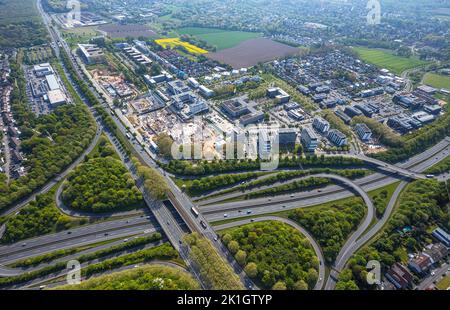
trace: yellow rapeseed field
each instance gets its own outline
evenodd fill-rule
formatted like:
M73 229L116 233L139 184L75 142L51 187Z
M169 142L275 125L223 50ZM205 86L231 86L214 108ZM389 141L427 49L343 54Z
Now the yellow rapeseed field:
M205 50L198 47L187 42L181 41L180 38L164 38L166 39L161 39L155 40L156 43L164 48L174 48L177 46L183 46L189 52L195 54L205 54L209 52Z

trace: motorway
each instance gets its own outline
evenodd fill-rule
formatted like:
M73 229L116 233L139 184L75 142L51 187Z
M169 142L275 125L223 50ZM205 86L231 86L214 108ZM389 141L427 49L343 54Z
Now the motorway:
M247 287L252 287L252 283L237 264L237 263L231 256L226 249L220 242L216 242L216 235L213 229L208 225L206 229L203 229L200 224L201 219L206 222L202 215L198 219L189 211L193 205L191 201L181 192L166 173L159 168L147 152L145 152L139 144L133 141L133 146L135 150L139 155L148 165L156 169L165 176L168 183L172 191L174 199L173 203L178 212L180 207L184 209L180 212L189 226L195 225L195 230L199 231L214 243L213 244L218 248L220 254L228 260L238 273ZM421 176L413 174L408 170L402 170L414 167L414 171L420 172L435 163L445 158L448 153L449 139L446 139L431 149L411 159L405 163L399 165L401 168L400 174L408 174L413 178L423 178ZM182 235L181 231L186 231L182 228L177 228L179 220L175 218L176 213L170 210L171 206L164 205L160 202L150 201L151 197L144 193L152 212L159 218L159 222L164 230L168 229L169 240L171 235ZM356 182L366 192L369 185L375 189L392 183L398 181L398 177L392 177L376 174L366 178L361 182L366 182L365 185L360 184L362 179ZM320 196L315 193L309 194L310 197L316 195L317 201L329 201L339 199L334 197L346 196L350 196L351 194L337 187L328 187ZM54 38L54 42L57 49L57 42L61 41L63 46L67 52L68 48L64 41L60 40L59 35L49 27L46 15L41 11L51 34ZM220 215L223 211L222 209L217 209L213 212L205 212L207 220L214 220L223 219ZM266 199L263 204L269 207L263 209L259 206L258 208L263 211L261 214L269 212L269 208L280 210L280 204L285 202L278 202L278 205L274 207L273 202L268 204ZM127 130L119 120L110 112L119 129L125 134ZM80 73L80 69L68 50L68 54L72 61L75 69ZM53 181L52 186L48 187L47 191L54 185L60 181L63 177L59 177ZM108 137L113 141L115 146L118 146L117 141L114 141L114 137L108 133ZM19 210L21 205L16 205L12 210ZM239 217L243 215L237 213L229 217ZM254 207L252 206L239 206L239 209ZM57 241L58 245L57 248L60 249L61 242ZM130 229L129 233L133 230L139 229L135 227ZM297 199L290 201L295 202L300 200L296 197L294 197ZM102 102L98 93L94 92ZM97 132L101 132L100 125ZM76 167L75 162L71 167ZM290 208L296 208L293 204ZM59 236L61 240L66 238ZM92 244L92 239L88 238L90 242ZM38 7L42 10L40 6L40 0ZM183 256L183 249L180 254ZM124 233L119 228L118 231ZM0 253L3 253L2 247ZM89 153L86 150L85 154ZM65 171L70 171L70 168ZM43 239L49 236L44 236ZM11 246L18 246L17 244ZM174 241L171 240L174 245Z
M278 221L286 224L292 227L297 230L307 238L311 244L318 258L319 262L319 267L318 280L313 290L321 290L323 286L324 282L325 272L325 262L322 251L316 240L302 227L295 222L291 220L285 218L273 216L267 216L255 218L251 220L242 220L228 223L216 226L213 228L218 231L230 228L236 227L255 222L274 221Z
M208 221L217 221L223 219L225 212L229 218L236 218L248 216L243 210L259 215L293 209L302 208L353 196L353 193L338 186L330 186L322 189L299 193L285 195L281 195L270 198L260 198L256 199L232 202L226 202L203 206L199 208ZM446 138L437 145L422 153L399 165L415 171L421 172L432 166L447 157L450 152L450 139ZM360 179L353 182L361 187L367 192L398 182L401 177L395 174L387 175L376 173Z
M390 218L396 204L400 195L407 185L408 183L403 181L396 189L393 194L384 213L382 218L366 233L360 238L348 240L341 250L339 254L336 259L325 286L325 290L331 290L335 288L336 282L338 278L339 273L343 270L347 262L356 251L369 241L380 231Z
M0 246L0 263L5 264L17 260L43 254L57 250L96 243L104 241L111 240L122 237L156 230L160 228L153 217L137 217L133 218L110 221L100 223L81 227L69 230L29 239L9 245Z

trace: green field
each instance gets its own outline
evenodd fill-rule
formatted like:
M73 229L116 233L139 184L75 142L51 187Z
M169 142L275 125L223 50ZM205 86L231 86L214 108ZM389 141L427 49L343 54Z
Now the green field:
M448 90L450 90L450 76L443 75L434 73L427 73L423 79L423 83L432 87L440 89L444 88Z
M177 33L181 35L190 35L195 36L200 39L205 41L209 44L217 47L217 50L221 50L233 47L247 40L260 37L263 35L260 33L237 31L230 31L219 29L210 28L192 27L186 27L177 29Z
M408 58L394 55L392 51L377 49L373 49L361 47L354 47L353 49L359 56L363 61L370 63L378 67L388 69L394 73L399 74L406 70L418 67L428 63L426 62L414 57Z

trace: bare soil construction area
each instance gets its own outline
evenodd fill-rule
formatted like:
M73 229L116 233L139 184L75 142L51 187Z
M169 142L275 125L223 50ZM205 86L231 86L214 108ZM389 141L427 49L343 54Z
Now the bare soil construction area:
M261 62L266 62L278 58L296 54L301 51L297 48L293 47L264 38L258 38L245 41L235 47L223 50L216 53L207 54L206 57L230 65L234 68L238 69L244 67L250 67L256 65Z

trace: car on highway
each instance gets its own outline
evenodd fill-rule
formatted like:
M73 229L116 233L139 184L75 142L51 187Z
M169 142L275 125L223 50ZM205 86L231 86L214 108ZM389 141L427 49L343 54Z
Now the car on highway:
M252 213L252 210L249 210L245 213L250 214Z
M22 247L25 247L27 244L26 243L22 243Z
M226 218L228 217L228 214L224 214L223 217Z
M205 229L207 229L207 226L205 222L204 221L200 221L201 226Z
M128 242L130 240L128 239L124 239L123 242Z

